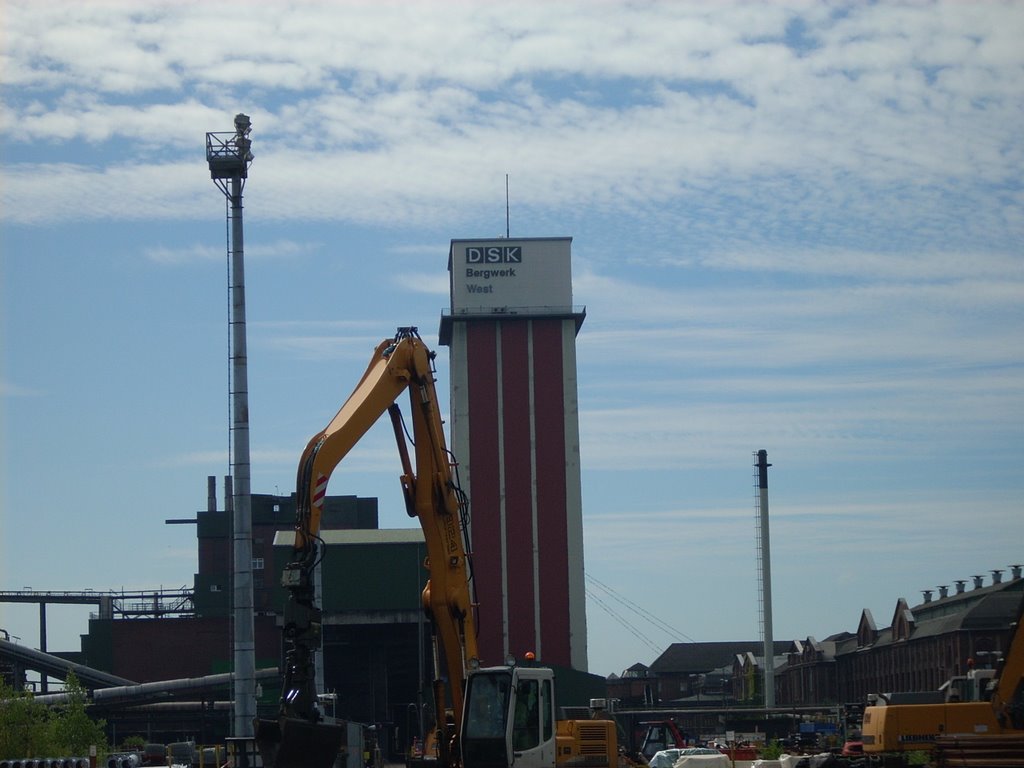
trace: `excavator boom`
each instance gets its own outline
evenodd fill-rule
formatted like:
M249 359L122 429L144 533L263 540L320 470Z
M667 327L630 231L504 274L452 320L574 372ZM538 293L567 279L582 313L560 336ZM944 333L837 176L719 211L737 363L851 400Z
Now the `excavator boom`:
M292 556L281 581L290 593L284 616L285 665L278 719L258 721L256 737L266 766L273 768L326 768L332 764L342 737L341 728L323 723L316 702L314 655L321 642L322 613L314 598L313 572L323 552L320 531L328 481L333 471L386 410L391 414L402 466L401 482L409 515L418 519L424 534L430 575L421 600L434 632L437 663L443 657L447 669L435 671L435 709L440 728L444 728L446 710L452 721L437 741L443 763L448 764L447 747L461 725L464 683L469 662L478 655L470 585L470 570L464 537L466 528L464 497L458 487L446 443L434 383L433 355L420 340L415 328L400 328L394 338L380 342L357 386L328 425L308 441L297 470L297 512ZM404 425L397 401L404 391L409 392L415 467L406 446Z

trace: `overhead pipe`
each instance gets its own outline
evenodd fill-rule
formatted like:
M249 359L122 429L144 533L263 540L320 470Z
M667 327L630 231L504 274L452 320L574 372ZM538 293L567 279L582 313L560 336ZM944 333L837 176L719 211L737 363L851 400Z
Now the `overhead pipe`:
M120 677L80 664L9 641L0 639L0 655L17 660L31 669L53 676L59 676L73 671L80 681L85 685L118 686L133 684L133 681ZM35 700L41 700L43 696L38 696Z
M93 705L109 705L149 698L159 698L161 695L184 691L198 691L229 686L233 681L235 673L221 673L201 677L187 678L94 689L91 696ZM72 694L60 693L34 697L34 701L44 704L57 704L66 702ZM279 673L277 668L267 668L256 671L256 679L272 679L277 677Z

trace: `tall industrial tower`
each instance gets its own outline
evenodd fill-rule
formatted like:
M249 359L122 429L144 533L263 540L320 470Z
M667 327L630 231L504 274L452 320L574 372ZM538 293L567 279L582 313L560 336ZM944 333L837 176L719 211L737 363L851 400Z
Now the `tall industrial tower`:
M479 647L483 663L501 663L510 652L520 657L531 650L542 663L587 671L581 488L575 338L586 313L572 306L570 238L451 240L449 259L451 308L441 319L440 343L450 346L452 450L460 463L461 482L470 497L470 536L476 597L479 603Z
M768 468L772 466L767 460L767 450L760 450L756 452L755 474L756 502L758 521L756 540L757 550L758 579L760 588L759 610L764 659L763 663L764 675L764 703L767 708L775 707L774 668L774 648L771 585L771 557L768 497Z
M231 278L230 294L231 304L231 378L230 391L232 412L233 544L233 627L234 705L233 734L237 737L253 737L256 708L254 618L252 564L251 481L249 435L243 232L242 221L242 192L252 158L250 138L251 124L248 115L238 114L234 119L235 133L206 133L207 158L211 177L226 197L231 228L230 252Z

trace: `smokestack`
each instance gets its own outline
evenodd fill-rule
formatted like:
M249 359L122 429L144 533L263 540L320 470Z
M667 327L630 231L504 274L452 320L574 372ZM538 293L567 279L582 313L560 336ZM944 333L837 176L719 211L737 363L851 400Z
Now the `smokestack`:
M956 590L956 594L962 594L965 590L966 580L956 580L955 582Z
M1002 570L993 570L989 572L992 574L992 584L995 585L1000 584L1002 580Z
M767 709L775 706L774 670L774 645L772 623L769 524L768 495L768 468L772 465L767 462L767 450L758 450L756 463L759 500L758 558L760 567L762 623L764 666L764 702Z
M207 511L212 513L217 511L217 501L216 476L208 476L207 490L208 494Z
M930 603L932 599L932 594L933 594L932 590L921 590L925 604Z
M939 598L942 599L948 597L948 585L939 585L937 588L939 592Z

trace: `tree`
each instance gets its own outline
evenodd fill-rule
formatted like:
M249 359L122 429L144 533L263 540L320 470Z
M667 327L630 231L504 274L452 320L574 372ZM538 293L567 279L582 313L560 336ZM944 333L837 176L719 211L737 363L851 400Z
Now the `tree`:
M30 693L16 691L0 681L0 758L24 758L50 756L52 752L50 714L47 708L34 700Z
M53 743L62 755L68 756L87 755L90 747L95 745L99 753L107 752L107 743L104 731L105 720L93 720L86 711L86 692L73 672L69 672L65 685L65 691L68 695L67 701L56 710L51 720L51 734Z

